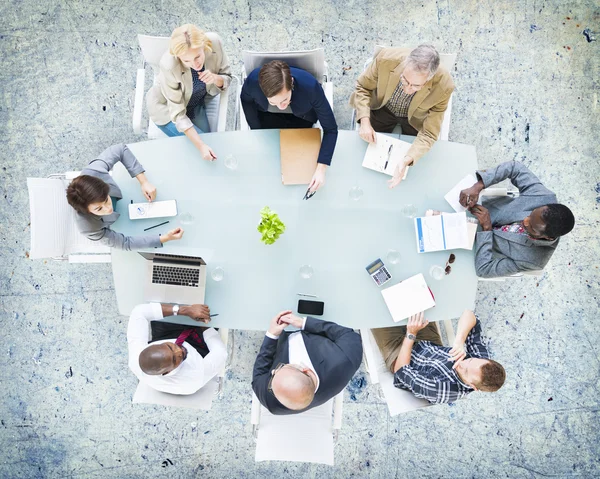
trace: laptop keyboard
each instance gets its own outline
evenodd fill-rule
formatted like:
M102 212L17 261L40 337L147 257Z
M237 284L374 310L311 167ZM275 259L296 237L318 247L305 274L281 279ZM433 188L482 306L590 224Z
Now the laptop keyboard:
M164 284L181 286L198 287L200 271L199 269L182 268L167 266L153 265L153 271L152 284Z

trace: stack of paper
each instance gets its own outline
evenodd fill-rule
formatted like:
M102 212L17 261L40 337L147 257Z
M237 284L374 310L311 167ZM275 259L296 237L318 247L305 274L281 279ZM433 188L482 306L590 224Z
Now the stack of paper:
M412 145L409 143L389 136L377 133L376 136L376 143L369 144L363 160L362 166L388 175L393 176L396 167L403 159ZM405 177L408 170L408 167L405 172Z
M468 224L466 218L466 213L443 213L440 215L424 217L418 217L414 219L417 244L417 251L421 253L455 249L471 249L476 229L476 225Z
M395 323L408 318L413 315L431 308L435 306L435 301L425 281L423 274L420 273L381 291L382 295Z
M467 189L473 186L477 181L474 175L469 174L465 177L447 193L444 197L446 200L456 212L464 212L468 209L461 205L459 201L460 193L462 190Z

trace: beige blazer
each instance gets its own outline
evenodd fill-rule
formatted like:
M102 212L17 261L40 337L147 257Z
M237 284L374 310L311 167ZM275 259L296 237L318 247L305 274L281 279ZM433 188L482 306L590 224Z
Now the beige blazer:
M454 88L454 83L448 71L440 65L435 75L414 96L409 106L408 115L408 123L419 132L407 154L416 162L430 149L438 138L445 111ZM379 109L386 105L400 81L400 76L403 70L403 63L411 50L403 48L384 48L358 78L355 90L350 97L350 105L355 108L357 121L370 115L370 111Z
M146 99L149 116L156 125L164 125L172 121L181 133L193 126L193 124L186 114L186 108L192 95L193 85L191 69L183 65L177 57L173 56L167 51L160 60L160 71L157 84L150 88L146 95ZM212 52L206 51L205 68L213 73L220 75L224 82L222 89L213 84L207 86L207 94L215 96L227 89L231 81L231 70L227 56L223 49L219 34L208 32L206 34L212 43Z

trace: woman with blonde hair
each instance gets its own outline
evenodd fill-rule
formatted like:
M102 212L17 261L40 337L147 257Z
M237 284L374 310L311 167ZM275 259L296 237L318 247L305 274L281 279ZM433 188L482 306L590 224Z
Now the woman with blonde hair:
M213 161L217 158L212 149L201 140L199 133L210 132L205 105L205 96L216 96L228 88L231 80L231 71L228 59L223 49L221 39L216 33L204 32L194 25L186 24L174 30L171 36L169 49L160 60L160 71L157 84L149 90L146 97L149 115L153 122L168 136L179 136L185 134L200 151L205 160Z

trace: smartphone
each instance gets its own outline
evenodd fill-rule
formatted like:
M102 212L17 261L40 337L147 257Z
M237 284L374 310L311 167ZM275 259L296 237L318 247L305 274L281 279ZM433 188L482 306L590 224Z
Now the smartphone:
M314 315L318 316L323 315L324 309L324 302L316 301L304 300L300 299L298 302L298 306L297 310L299 314Z

